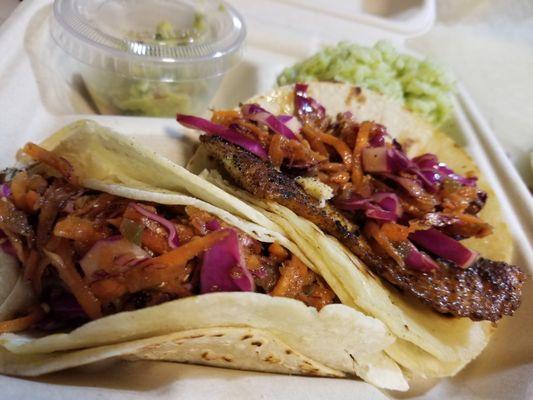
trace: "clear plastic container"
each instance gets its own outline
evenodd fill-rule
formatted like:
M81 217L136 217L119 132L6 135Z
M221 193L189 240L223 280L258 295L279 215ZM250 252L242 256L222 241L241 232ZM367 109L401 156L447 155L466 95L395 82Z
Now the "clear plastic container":
M80 77L98 111L103 114L170 116L180 113L197 113L203 111L216 92L225 73L241 60L246 30L243 19L232 7L221 1L181 0L55 0L51 32L55 41L69 56L70 73Z

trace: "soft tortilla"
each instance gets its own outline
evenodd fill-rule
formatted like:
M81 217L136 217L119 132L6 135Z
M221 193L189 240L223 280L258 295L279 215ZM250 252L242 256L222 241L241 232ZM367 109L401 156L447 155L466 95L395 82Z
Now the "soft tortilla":
M207 179L247 202L279 217L274 219L313 262L344 304L354 304L357 309L384 322L398 339L386 352L401 365L416 374L427 377L440 377L453 375L479 354L488 343L492 328L488 322L474 322L465 318L451 318L437 313L413 300L407 298L375 276L348 250L335 239L326 235L315 225L296 215L288 209L273 202L259 200L223 181L216 171L203 171L203 176ZM512 239L503 219L497 199L487 182L467 153L451 139L385 96L349 85L319 82L309 84L308 93L324 105L329 115L335 116L339 112L349 111L359 120L373 120L386 126L390 134L400 142L411 156L431 152L435 154L459 173L473 172L479 179L479 186L488 193L489 200L480 215L494 226L494 233L485 239L470 239L466 244L488 258L510 262L513 250ZM293 114L294 87L286 86L247 101L257 103L275 114ZM200 148L188 167L197 173L213 166Z
M408 387L399 367L383 352L396 340L382 322L341 304L328 305L319 312L296 300L253 293L216 293L181 299L140 310L116 314L88 323L68 334L49 335L39 339L19 334L0 335L0 372L8 374L35 375L118 356L171 360L258 370L330 376L356 375L378 387L405 391ZM265 242L279 241L313 269L318 270L297 246L280 233L282 229L260 212L162 157L153 154L130 140L90 121L80 121L65 128L45 142L45 146L66 159L73 165L84 186L131 199L174 205L193 205L216 215L228 223ZM214 199L222 204L242 205L249 218L268 222L261 226L186 194L197 190L207 202ZM265 348L260 351L243 350L243 339L237 333L250 329L255 336L264 338ZM204 339L192 338L190 333L183 333L194 329L205 329ZM232 359L232 364L213 356L221 354ZM171 343L183 341L183 352ZM209 332L227 328L223 336Z
M0 369L6 374L31 377L54 372L67 368L76 367L113 358L126 358L130 360L153 360L192 363L239 369L292 374L343 377L347 375L317 362L295 351L274 336L263 330L240 327L214 327L214 328L187 330L167 335L74 351L51 354L38 354L20 355L0 348Z
M215 293L206 295L190 297L135 311L116 314L88 323L68 334L55 334L36 339L16 334L5 334L0 337L0 345L8 352L0 355L0 372L16 374L37 374L43 371L63 369L114 356L123 351L120 345L141 339L154 339L153 343L159 343L157 336L163 341L162 346L169 347L167 335L195 329L204 329L210 333L211 329L228 328L252 328L261 335L270 339L269 345L275 359L280 359L280 364L291 363L290 359L295 355L300 358L301 365L309 358L315 361L317 366L327 366L314 371L316 375L331 376L331 370L335 370L337 375L345 373L358 376L379 387L406 391L407 385L398 366L382 352L395 340L384 325L379 321L340 304L326 306L319 312L296 300L251 293ZM212 336L212 343L207 339L198 346L189 343L189 351L200 356L206 351L218 354L221 343L217 336ZM233 357L237 366L255 359L251 354L237 364L243 346L263 346L258 343L249 343L232 335L236 351ZM10 360L15 360L15 365L30 360L36 360L35 370L26 368L12 369ZM207 359L184 354L185 360L189 362L206 363ZM257 359L258 363L252 369L263 370L264 359ZM69 350L95 348L95 353L70 351ZM66 355L63 361L58 361L51 354ZM172 358L180 359L179 350L172 351ZM68 354L81 354L79 358ZM306 369L300 369L299 373L304 374Z

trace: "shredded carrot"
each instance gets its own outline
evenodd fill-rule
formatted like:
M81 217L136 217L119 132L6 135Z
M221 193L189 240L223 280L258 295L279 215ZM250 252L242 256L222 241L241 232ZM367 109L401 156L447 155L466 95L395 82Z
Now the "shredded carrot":
M76 186L78 185L78 181L76 176L74 175L74 171L72 165L65 159L33 143L29 142L24 146L23 151L25 153L29 156L38 161L42 162L58 171L68 182Z
M142 245L154 253L158 255L170 250L168 243L168 234L165 228L156 221L150 219L140 213L132 207L127 207L122 218L126 218L141 224L146 227L141 234L141 241ZM156 213L156 208L140 203L138 205L151 212Z
M288 140L279 133L273 136L269 148L269 158L272 164L277 168L281 167L285 156L283 148L283 144Z
M358 132L356 142L353 151L353 158L352 181L354 189L356 192L366 197L371 194L370 184L363 171L362 160L362 151L368 144L369 136L373 126L373 122L365 121L361 125Z
M477 188L475 187L463 186L455 182L447 182L443 185L443 189L440 194L444 210L449 212L460 213L466 210L472 201L476 200L477 196Z
M35 278L35 274L37 270L39 263L39 254L36 249L31 249L29 254L24 264L24 279L29 281L33 281Z
M260 257L256 254L249 252L244 252L243 256L245 261L246 268L251 271L255 271L261 268L262 264Z
M53 232L55 236L91 244L97 241L105 238L110 235L110 231L96 225L93 221L72 215L69 215L56 223Z
M196 234L202 236L206 235L209 231L206 225L210 222L215 218L222 227L227 227L226 223L214 217L209 213L196 207L192 206L185 206L185 212L189 218L189 223L192 235Z
M409 234L417 230L423 229L427 229L429 227L422 227L418 224L414 224L409 226L400 225L392 222L387 222L380 227L381 231L390 241L394 242L398 242L407 240Z
M297 298L302 301L306 304L312 306L318 310L327 305L332 303L336 297L336 295L319 276L315 276L316 279L310 291L309 295L301 294Z
M95 294L101 301L106 302L119 297L127 293L134 293L146 289L167 284L176 284L176 280L181 280L191 272L186 267L188 262L224 238L229 232L224 230L219 230L202 237L195 239L171 251L149 260L147 262L135 267L128 271L122 276L118 277L109 278L93 283L91 287Z
M279 261L283 261L289 257L289 252L282 246L277 242L273 242L268 248L269 253L277 260Z
M126 283L122 282L117 278L108 278L99 280L91 284L90 289L101 302L106 303L122 296L128 293L128 289Z
M301 291L303 287L311 282L309 271L306 265L297 258L294 255L291 259L284 263L280 270L280 277L276 285L270 294L273 296L278 296L295 298Z
M409 226L402 225L392 222L387 222L381 225L380 229L382 234L384 234L390 241L395 242L400 242L408 240L408 235L416 231L429 229L432 225L425 220L424 219L420 220L415 220L409 221Z
M310 136L319 141L323 144L331 145L339 155L348 169L351 169L353 161L351 151L347 144L343 141L337 137L333 135L324 133L306 125L306 131L312 132ZM326 153L321 155L329 155L326 149ZM313 144L310 140L311 147L313 147ZM305 130L304 133L305 136Z
M318 166L319 170L327 172L337 172L346 170L346 166L343 163L325 162L323 163L322 163Z
M236 120L240 118L240 114L238 111L232 110L215 110L212 114L211 121L214 123L223 125L227 126L229 125Z
M214 244L223 239L227 236L228 231L220 230L211 233L205 236L195 239L188 243L158 257L152 259L150 264L157 265L164 265L170 267L183 264L214 245Z
M487 236L491 234L493 229L492 226L477 216L469 214L459 213L448 213L444 212L440 214L444 217L448 217L452 219L455 219L455 223L451 225L452 230L455 230L457 234L463 235L468 237L473 236L480 238Z
M306 304L311 305L319 309L327 304L331 304L336 296L334 292L325 286L325 283L298 258L293 255L290 260L286 261L280 269L280 277L274 288L269 294L273 296L288 297L298 299Z
M34 190L30 188L30 185L35 187L36 180L29 178L26 171L21 171L14 176L10 183L10 188L12 195L12 201L18 209L31 213L36 210L41 196Z
M25 198L28 188L29 181L27 171L22 171L17 173L16 173L10 183L10 188L12 196L13 202L18 209L25 210L27 209Z
M29 180L28 185L29 189L33 190L39 193L43 193L46 189L48 186L48 182L40 175L36 174L29 176Z
M250 122L244 120L240 120L236 123L239 125L244 127L253 133L262 144L265 145L267 144L270 136L269 132L266 130L264 130Z
M329 153L325 145L321 142L317 136L318 132L310 125L306 124L302 127L302 132L307 141L309 142L312 149L322 155L322 156L329 157Z
M35 271L31 281L33 289L36 294L40 294L42 290L42 277L46 269L50 264L50 263L47 257L43 257L40 261Z
M404 264L403 258L401 256L396 250L391 241L384 233L376 223L372 222L367 222L364 229L366 234L374 239L386 253L398 263L398 264L403 266Z
M27 207L32 211L34 211L37 209L40 198L41 198L39 194L33 190L29 190L26 194L25 199Z
M179 243L185 243L190 241L194 236L194 230L189 226L182 224L175 224L179 240ZM168 245L168 241L167 239L167 243Z
M340 185L342 185L346 183L350 180L350 176L348 172L346 171L339 171L330 175L329 180L331 182Z
M60 243L55 251L42 250L58 272L59 276L66 284L80 305L91 319L95 319L102 316L101 305L99 301L85 283L76 268L72 259L72 255L65 239L61 239Z
M141 241L142 245L152 251L153 253L158 255L170 250L167 237L166 235L162 235L148 229L144 229L141 235Z
M28 315L18 318L10 320L0 322L0 333L14 332L18 332L23 331L29 328L34 324L40 320L45 316L45 311L39 306L35 306Z

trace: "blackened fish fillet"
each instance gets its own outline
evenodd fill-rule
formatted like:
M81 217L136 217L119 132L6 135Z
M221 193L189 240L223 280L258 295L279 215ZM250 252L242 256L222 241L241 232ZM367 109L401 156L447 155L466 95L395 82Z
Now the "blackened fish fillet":
M472 319L495 321L501 319L503 315L512 315L519 306L521 299L521 288L526 276L517 266L481 258L468 269L461 269L450 263L438 259L440 268L430 273L420 272L398 264L390 258L377 254L360 232L358 227L352 223L332 206L320 207L318 201L306 193L292 178L277 170L268 162L263 161L249 152L218 137L203 135L201 140L209 155L215 159L237 185L259 198L274 201L290 209L298 215L311 221L344 244L374 272L403 291L412 295L439 312Z

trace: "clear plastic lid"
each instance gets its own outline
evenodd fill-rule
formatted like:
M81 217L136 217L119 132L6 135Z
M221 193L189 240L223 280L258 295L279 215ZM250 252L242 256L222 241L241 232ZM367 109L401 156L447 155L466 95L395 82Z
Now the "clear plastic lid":
M177 80L206 78L224 73L236 63L240 58L246 30L242 17L229 5L220 1L164 0L54 0L54 19L52 25L52 35L58 44L71 56L90 66L130 76L147 78L153 75L159 79Z

